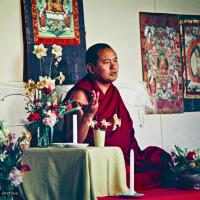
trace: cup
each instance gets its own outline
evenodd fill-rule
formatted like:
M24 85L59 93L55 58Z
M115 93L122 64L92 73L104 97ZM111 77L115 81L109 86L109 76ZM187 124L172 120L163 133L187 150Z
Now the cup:
M96 147L104 147L105 141L105 130L102 130L98 129L93 131L94 137L94 143Z

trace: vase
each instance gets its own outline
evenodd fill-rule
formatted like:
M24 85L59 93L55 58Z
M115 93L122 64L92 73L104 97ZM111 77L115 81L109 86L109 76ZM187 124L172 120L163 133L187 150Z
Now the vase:
M105 143L105 130L98 129L93 131L94 137L94 143L96 147L104 147Z
M19 192L15 191L15 189L14 185L11 184L10 180L4 179L0 179L0 200L12 200L14 199L14 195L15 197L18 193Z
M41 125L37 127L37 147L42 148L46 148L50 146L52 146L53 142L53 127L50 127L45 125Z
M200 190L200 175L199 173L195 174L185 173L186 174L182 174L178 176L176 177L178 178L176 178L178 186L182 188L188 188L193 189Z

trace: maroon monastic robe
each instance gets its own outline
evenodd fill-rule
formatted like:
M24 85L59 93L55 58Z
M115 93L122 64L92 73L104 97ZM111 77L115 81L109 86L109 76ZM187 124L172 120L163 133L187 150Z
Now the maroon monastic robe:
M100 93L99 102L99 107L95 115L94 119L100 121L103 119L112 123L113 119L113 115L116 114L121 120L121 127L119 127L114 131L112 131L113 126L108 127L106 130L105 146L116 146L120 147L123 152L127 169L127 177L129 173L129 161L130 149L134 149L135 159L135 172L142 175L134 182L145 182L145 180L140 180L145 178L144 174L148 171L149 175L146 179L151 179L147 184L159 186L161 179L154 176L156 173L156 176L161 176L162 172L168 167L168 163L170 158L168 153L161 149L157 147L149 147L142 151L138 145L137 141L135 137L135 133L132 120L126 108L118 90L113 84L110 85L105 95L98 86L96 82L88 74L73 87L67 94L66 99L68 99L74 90L82 90L86 93L89 102L91 98L91 94L92 90ZM84 142L94 146L93 133L91 127ZM159 180L159 184L155 184L154 181L158 181ZM143 187L148 187L147 185Z

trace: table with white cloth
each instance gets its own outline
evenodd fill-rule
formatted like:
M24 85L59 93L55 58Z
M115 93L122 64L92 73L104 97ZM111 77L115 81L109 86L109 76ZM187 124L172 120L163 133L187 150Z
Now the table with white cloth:
M121 149L117 147L104 147L70 148L48 147L50 148L30 148L23 154L23 162L28 164L31 166L32 170L24 176L24 180L20 187L21 196L26 200L94 200L98 197L116 195L127 192L128 190L126 182L126 176L124 158Z

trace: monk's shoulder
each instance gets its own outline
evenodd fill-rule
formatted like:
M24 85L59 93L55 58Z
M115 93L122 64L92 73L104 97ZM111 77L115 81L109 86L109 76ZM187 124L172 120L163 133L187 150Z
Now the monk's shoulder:
M116 94L121 96L118 88L114 85L112 85L114 93L116 93Z

